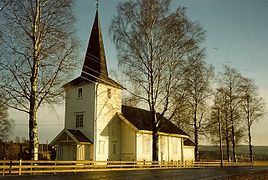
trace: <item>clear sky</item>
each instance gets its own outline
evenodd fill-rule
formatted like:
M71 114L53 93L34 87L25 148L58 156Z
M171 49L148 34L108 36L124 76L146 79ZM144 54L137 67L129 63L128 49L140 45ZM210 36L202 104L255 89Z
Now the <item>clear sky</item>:
M267 9L268 5L268 0L173 0L171 6L174 9L179 6L187 7L187 16L193 21L198 21L206 31L206 39L203 45L206 49L207 54L206 61L213 64L218 72L222 69L222 64L228 64L237 69L245 76L255 80L256 85L259 87L259 92L264 99L267 105L266 111L268 112L268 70L268 38L267 34L268 30L268 13ZM81 64L77 69L76 76L80 74L89 36L94 18L96 7L96 0L74 0L74 12L76 19L75 28L82 45L81 50ZM111 22L112 17L116 14L116 6L120 0L100 0L99 12L108 68L116 71L117 65L116 51L108 32L108 28ZM45 108L40 112L38 117L39 131L39 140L44 144L48 139L49 143L63 128L64 124L64 104L56 106L54 109ZM267 129L268 125L267 115L253 126L253 145L268 145L268 133ZM27 116L13 111L10 114L17 124L14 130L13 137L17 136L28 137Z

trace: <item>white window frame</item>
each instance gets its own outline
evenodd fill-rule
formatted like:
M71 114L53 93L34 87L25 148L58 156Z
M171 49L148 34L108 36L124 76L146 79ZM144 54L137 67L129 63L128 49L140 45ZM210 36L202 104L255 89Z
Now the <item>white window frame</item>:
M118 153L117 152L117 141L113 141L112 152L114 154Z
M83 96L83 88L79 87L81 88L78 88L77 94L78 92L77 97L79 99L81 99Z
M178 140L178 139L173 137L172 141L172 145L173 153L177 154L178 152L179 145Z
M80 114L76 114L75 117L75 127L78 128L82 128L84 125L84 114L82 113L78 113Z
M99 154L105 154L105 141L103 140L99 140Z
M144 135L143 134L142 141L143 141L142 144L143 148L143 152L144 154L148 154L150 151L150 136Z

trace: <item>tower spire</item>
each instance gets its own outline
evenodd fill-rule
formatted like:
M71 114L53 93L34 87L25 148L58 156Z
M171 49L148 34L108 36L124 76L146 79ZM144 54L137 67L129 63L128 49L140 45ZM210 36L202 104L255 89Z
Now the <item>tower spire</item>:
M97 7L94 21L90 36L86 54L84 61L84 64L82 70L81 76L87 79L91 80L102 79L106 79L108 76L106 61L104 46L102 36L98 12L98 8L99 0L96 0L96 5Z

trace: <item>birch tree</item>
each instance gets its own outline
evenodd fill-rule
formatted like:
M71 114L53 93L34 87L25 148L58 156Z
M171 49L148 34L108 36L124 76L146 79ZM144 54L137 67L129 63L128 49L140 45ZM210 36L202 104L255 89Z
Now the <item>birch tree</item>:
M129 86L133 85L139 87L139 93L129 92L138 97L143 103L147 104L151 113L152 135L152 160L158 161L158 130L160 130L159 121L156 117L156 111L170 119L174 116L176 108L175 94L180 86L184 74L190 66L187 61L193 60L196 55L204 53L199 47L203 39L204 32L200 25L189 20L185 13L185 8L178 7L175 11L171 12L169 8L170 4L170 0L136 0L132 1L128 1L119 3L117 15L113 19L112 23L110 27L110 32L116 45L119 61L119 66L125 76ZM132 88L127 87L130 91Z
M243 78L241 74L235 69L231 67L228 65L224 65L224 70L220 75L219 82L218 84L219 88L224 90L224 97L226 102L228 117L228 122L230 123L231 135L232 150L233 156L233 161L236 162L236 145L237 141L241 138L243 130L240 128L241 122L240 114L240 110L241 98L240 100L242 89L242 84Z
M207 105L208 101L212 94L211 84L214 77L214 69L211 65L207 65L204 61L202 56L197 56L194 62L186 73L185 79L186 87L186 101L189 105L191 116L189 120L193 128L194 139L195 145L195 160L199 161L199 137L204 129L205 121L207 117L208 119L209 109Z
M209 122L207 127L206 128L208 133L209 133L211 141L214 143L218 143L219 139L219 135L218 130L219 118L221 122L222 133L222 137L223 143L227 144L226 145L226 158L229 163L230 159L230 145L231 133L229 116L228 105L226 94L226 90L223 88L218 88L215 93L214 98L214 104L211 109L210 121Z
M244 78L243 83L243 93L241 97L241 107L243 116L246 121L245 122L247 129L248 139L249 153L250 161L253 162L253 158L252 139L252 133L251 131L253 123L262 118L264 114L264 103L262 98L260 97L259 96L257 92L257 88L252 80L248 79L249 78Z
M0 63L0 90L6 98L2 103L8 107L27 113L29 116L29 135L31 154L31 159L38 160L38 142L37 119L37 111L43 103L53 104L61 100L62 91L61 86L69 78L72 71L75 67L76 52L78 45L76 38L74 36L72 24L73 18L71 10L72 0L59 0L55 1L45 0L12 0L12 2L2 10L1 21L2 24L0 29L3 37L3 43L1 43L2 56Z

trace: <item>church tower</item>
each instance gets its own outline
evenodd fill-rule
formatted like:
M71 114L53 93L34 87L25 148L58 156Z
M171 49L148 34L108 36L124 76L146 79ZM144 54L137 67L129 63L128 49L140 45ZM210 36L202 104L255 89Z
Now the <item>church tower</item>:
M84 149L90 148L82 151L90 151L90 156L83 159L102 160L107 160L109 155L108 148L110 140L108 134L108 124L113 118L116 112L121 112L122 99L121 95L123 87L108 76L106 60L104 47L101 30L98 10L96 10L95 18L91 32L82 70L81 75L77 78L66 84L64 87L66 93L65 108L65 129L81 133L86 136L90 142L90 146L85 146Z

